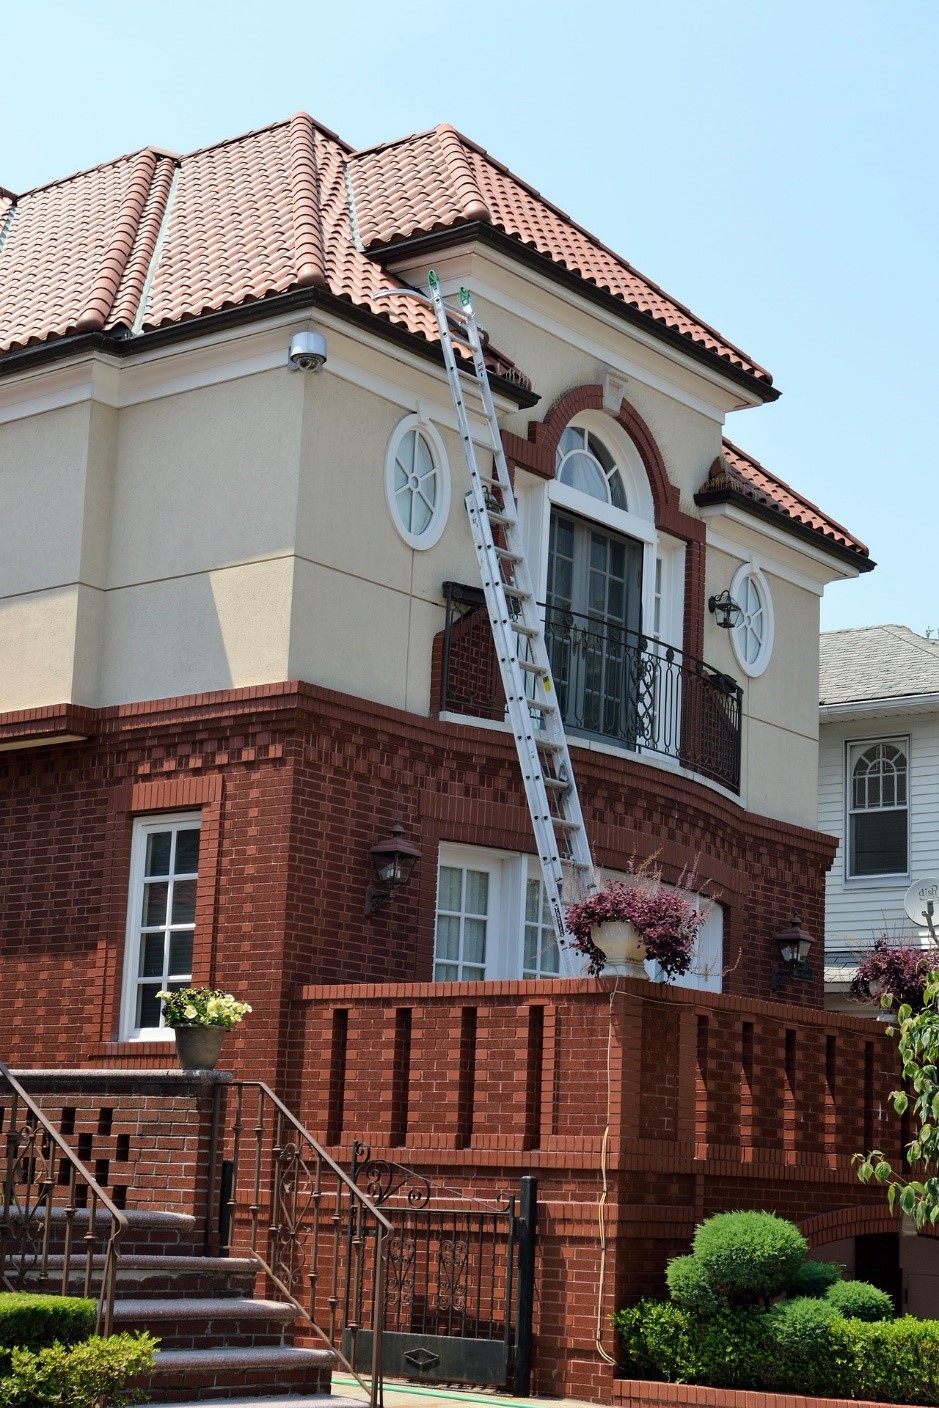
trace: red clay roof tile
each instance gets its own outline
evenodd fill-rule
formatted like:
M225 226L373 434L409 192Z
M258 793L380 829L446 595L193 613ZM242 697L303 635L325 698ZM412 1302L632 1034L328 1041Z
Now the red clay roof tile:
M700 503L712 502L731 493L737 493L756 504L819 534L841 548L864 559L869 559L868 547L805 497L793 490L752 456L724 437L723 452L712 464L708 477L694 498ZM868 561L862 569L874 565Z

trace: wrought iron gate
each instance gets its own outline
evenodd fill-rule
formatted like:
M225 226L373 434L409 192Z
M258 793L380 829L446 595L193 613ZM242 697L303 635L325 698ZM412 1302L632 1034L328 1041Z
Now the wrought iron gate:
M510 1387L520 1396L528 1396L530 1368L536 1190L534 1178L523 1179L519 1197L508 1193L492 1203L435 1191L425 1177L389 1161L372 1159L367 1145L354 1144L351 1177L392 1224L385 1279L383 1369L389 1377ZM371 1335L359 1330L355 1354L366 1364L371 1351Z

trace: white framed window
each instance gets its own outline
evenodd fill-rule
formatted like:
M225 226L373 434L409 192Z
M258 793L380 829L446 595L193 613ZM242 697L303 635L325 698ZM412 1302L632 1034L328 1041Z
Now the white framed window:
M450 502L450 479L448 462L442 439L434 426L419 414L411 414L398 423L389 440L385 458L385 494L392 520L399 534L410 547L424 551L437 543L446 525Z
M890 738L847 744L847 878L862 878L882 876L906 876L909 871L909 738Z
M201 815L197 811L136 818L134 824L128 904L121 1034L123 1039L150 1039L172 1035L163 1025L161 1005L156 995L160 990L182 988L191 984L198 880Z
M561 973L560 954L540 867L535 857L443 842L439 852L434 981L461 981L559 977ZM690 894L705 911L691 972L676 980L678 985L713 991L722 990L723 962L723 910L719 904ZM655 964L649 961L647 971L653 982L662 980ZM626 878L610 873L603 878Z
M730 595L741 608L741 617L730 632L733 649L742 670L752 679L763 674L769 664L774 642L774 613L769 584L763 572L753 564L747 563L738 568L731 582Z

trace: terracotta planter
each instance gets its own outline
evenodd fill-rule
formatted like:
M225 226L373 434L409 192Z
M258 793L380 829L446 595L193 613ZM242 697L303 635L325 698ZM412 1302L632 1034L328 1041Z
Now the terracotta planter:
M592 941L606 956L606 971L643 980L649 979L644 964L646 956L646 948L635 926L629 921L609 921L594 928L591 935Z
M228 1030L222 1027L193 1024L175 1026L175 1032L177 1055L183 1070L211 1070L215 1068L220 1057L223 1042Z

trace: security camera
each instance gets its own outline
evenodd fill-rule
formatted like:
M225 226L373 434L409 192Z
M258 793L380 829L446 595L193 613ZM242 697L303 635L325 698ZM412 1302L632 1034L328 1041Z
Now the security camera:
M304 332L297 334L292 338L289 351L288 364L291 371L306 370L319 371L327 360L327 345L325 337L318 333Z

